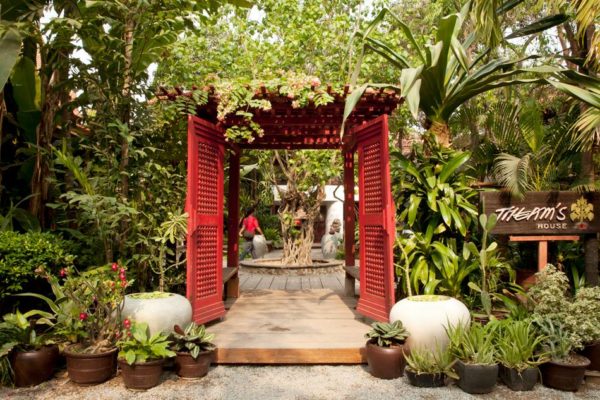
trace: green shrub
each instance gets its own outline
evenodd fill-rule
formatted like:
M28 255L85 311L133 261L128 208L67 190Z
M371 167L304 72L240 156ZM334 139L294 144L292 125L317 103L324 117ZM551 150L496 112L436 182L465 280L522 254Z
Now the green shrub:
M35 278L35 270L40 266L44 266L46 270L56 273L62 268L73 265L74 256L70 252L71 244L58 236L47 233L28 232L23 234L10 231L2 231L0 235L0 299L23 290L24 285Z

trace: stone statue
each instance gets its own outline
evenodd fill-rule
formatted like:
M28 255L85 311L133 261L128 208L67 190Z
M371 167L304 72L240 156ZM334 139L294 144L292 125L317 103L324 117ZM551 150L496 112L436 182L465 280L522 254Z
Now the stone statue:
M321 248L324 259L331 259L335 258L339 246L342 241L341 226L340 220L336 218L332 222L329 229L328 233L324 235L321 240Z

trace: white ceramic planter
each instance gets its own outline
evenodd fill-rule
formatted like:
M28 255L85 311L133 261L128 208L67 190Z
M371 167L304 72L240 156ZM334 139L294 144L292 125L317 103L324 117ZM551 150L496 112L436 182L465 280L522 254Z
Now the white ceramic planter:
M465 305L457 299L446 296L428 295L414 296L403 299L394 305L390 313L390 322L400 320L410 335L406 343L409 348L423 347L434 350L437 346L444 348L448 345L448 340L445 328L449 325L456 325L460 323L466 324L470 324L470 315L469 311Z
M134 298L140 294L125 295L124 306L122 313L122 317L137 322L144 322L148 324L150 333L152 335L158 332L172 332L175 324L184 327L191 322L192 312L192 308L188 299L178 294L170 293L159 293L162 295L169 295L165 297L149 298Z

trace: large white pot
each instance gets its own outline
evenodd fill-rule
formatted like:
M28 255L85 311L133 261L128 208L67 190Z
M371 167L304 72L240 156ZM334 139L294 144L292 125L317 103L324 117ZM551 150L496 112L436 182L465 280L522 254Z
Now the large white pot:
M400 301L393 306L390 313L390 322L400 320L410 335L406 342L409 348L424 347L433 350L438 346L444 350L448 343L446 328L449 324L454 326L461 323L466 324L470 324L470 314L468 309L463 303L456 299L448 296L428 295L414 296L406 298Z
M122 317L137 322L144 322L148 324L150 333L152 335L158 332L172 332L175 324L184 327L191 322L192 312L192 308L188 299L183 296L173 293L155 292L153 293L138 293L125 296Z

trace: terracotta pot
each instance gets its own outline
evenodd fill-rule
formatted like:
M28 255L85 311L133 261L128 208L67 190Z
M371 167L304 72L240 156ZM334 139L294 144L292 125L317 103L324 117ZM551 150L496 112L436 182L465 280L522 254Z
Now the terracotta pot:
M205 376L208 372L211 363L213 358L214 351L205 351L200 353L195 360L188 352L177 352L175 360L175 371L180 377L189 378L199 378Z
M459 360L455 363L455 369L459 377L457 384L463 391L472 394L482 394L492 392L496 384L498 376L498 365L466 364Z
M406 371L406 375L410 384L417 387L441 387L445 385L445 374L441 373L423 373L419 374L407 368Z
M366 348L366 355L371 374L377 378L386 379L394 379L402 376L406 365L406 362L403 350L405 346L399 345L388 347L381 347L367 341Z
M141 363L134 363L133 365L129 365L125 360L119 359L118 362L125 386L130 389L141 390L145 390L153 387L159 384L161 375L163 370L162 368L164 361L163 359L148 361Z
M583 382L586 368L590 365L590 360L585 357L578 355L572 355L569 362L551 361L541 365L540 369L542 377L542 383L546 386L556 389L566 391L577 391Z
M21 387L32 386L37 385L51 378L59 355L58 347L55 344L50 346L45 346L37 350L27 351L15 351L11 353L10 360L11 366L14 372L14 382L16 386Z
M582 352L582 355L589 359L591 363L587 369L593 370L600 371L600 341L597 342L586 346Z
M67 363L67 369L70 380L78 384L88 385L93 384L98 384L104 382L112 377L116 372L117 347L104 353L92 354L77 353L72 347L64 351Z
M503 383L508 386L511 390L518 391L529 391L533 389L538 380L539 374L539 369L536 367L531 367L519 372L515 368L510 368L500 365L499 375Z

